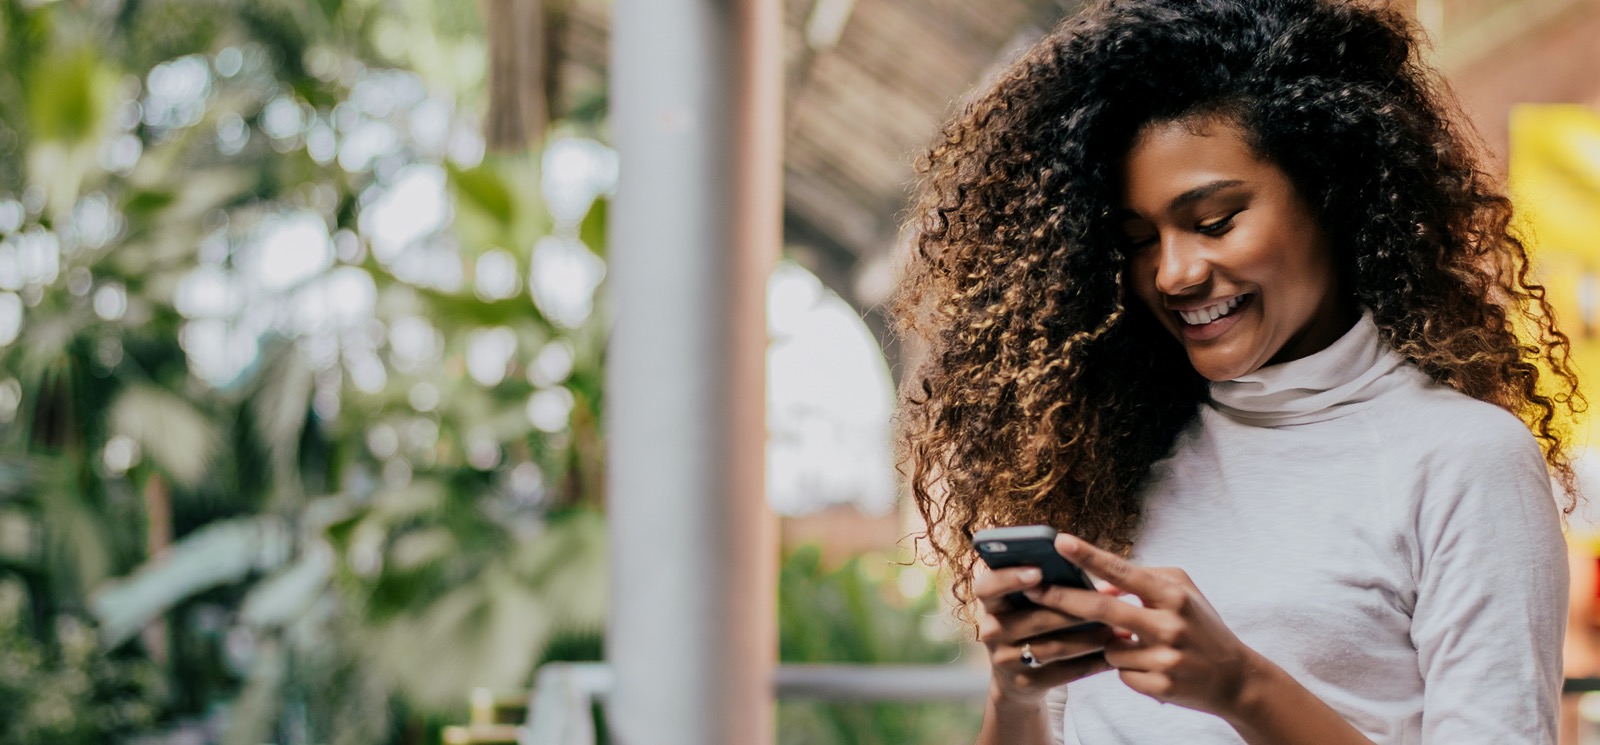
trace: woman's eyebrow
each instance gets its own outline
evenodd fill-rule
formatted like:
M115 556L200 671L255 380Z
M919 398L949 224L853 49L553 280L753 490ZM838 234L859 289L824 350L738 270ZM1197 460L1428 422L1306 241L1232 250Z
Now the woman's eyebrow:
M1227 179L1215 181L1192 188L1175 197L1169 204L1168 211L1172 212L1191 205L1225 189L1244 184L1244 181L1236 179Z

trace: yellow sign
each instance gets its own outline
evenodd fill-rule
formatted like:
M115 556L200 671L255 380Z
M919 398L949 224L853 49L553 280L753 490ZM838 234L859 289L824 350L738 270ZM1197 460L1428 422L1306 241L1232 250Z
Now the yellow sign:
M1595 413L1600 413L1600 303L1600 112L1581 105L1530 105L1518 105L1511 113L1509 171L1511 191L1518 211L1518 231L1529 246L1538 280L1545 285L1562 330L1573 340L1573 359L1583 390L1594 410L1574 427L1577 449L1600 448Z

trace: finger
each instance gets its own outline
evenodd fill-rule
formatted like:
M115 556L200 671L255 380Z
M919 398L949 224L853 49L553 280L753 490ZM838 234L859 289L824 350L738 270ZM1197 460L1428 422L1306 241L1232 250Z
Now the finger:
M991 645L998 644L1011 644L1037 636L1062 630L1083 623L1083 619L1068 616L1052 609L1031 605L1024 609L1004 610L994 613L984 613L978 620L978 641Z
M1023 609L1004 611L991 615L994 619L994 626L987 638L980 637L981 642L1012 643L1064 630L1084 623L1084 619L1070 616L1049 608L1035 606Z
M1123 596L1130 594L1126 591L1103 579L1091 575L1090 579L1096 591L1115 597Z
M993 570L981 566L974 575L972 592L989 613L998 613L1013 609L1004 597L1009 593L1022 591L1037 585L1043 575L1038 567L1020 566Z
M1003 664L995 662L996 673L1009 676L1011 686L1020 690L1047 690L1086 677L1113 669L1098 652L1079 657L1051 663L1039 668L1030 668L1018 661Z
M1107 662L1117 669L1124 671L1165 673L1176 668L1181 661L1182 654L1177 650L1165 645L1146 645L1119 639L1114 639L1107 643L1104 652Z
M1173 696L1173 681L1166 673L1129 670L1120 670L1119 675L1124 683L1133 690L1160 701L1167 701Z
M1114 633L1107 626L1071 631L1061 631L1030 638L1025 640L1035 658L1046 664L1074 659L1103 651L1115 638Z
M1131 631L1142 636L1153 637L1157 620L1151 611L1103 593L1062 586L1039 586L1026 591L1026 596L1037 604L1065 615L1091 621L1096 621Z
M1018 566L993 569L979 562L974 569L972 588L974 595L979 596L1001 595L1028 587L1038 582L1043 574L1037 566Z
M1170 578L1144 567L1139 566L1113 553L1103 550L1069 534L1059 533L1055 543L1056 549L1061 555L1084 569L1123 590L1138 596L1148 604L1159 606L1175 599L1175 595L1181 591Z

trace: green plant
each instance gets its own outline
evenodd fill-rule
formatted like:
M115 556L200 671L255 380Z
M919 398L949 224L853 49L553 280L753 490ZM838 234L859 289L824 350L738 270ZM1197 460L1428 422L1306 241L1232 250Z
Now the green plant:
M237 743L416 741L473 686L521 687L550 635L599 627L603 542L598 501L603 317L551 320L523 290L541 238L561 238L568 253L588 257L602 245L603 207L553 219L545 210L533 154L483 155L472 112L483 104L482 72L459 62L483 51L473 3L466 0L158 0L90 5L0 0L0 331L0 577L27 601L0 608L0 624L19 691L45 681L91 680L66 691L73 721L46 727L18 708L3 742L32 743L80 736L102 742L98 702L147 706L151 716L122 718L119 736L201 726ZM381 209L387 195L420 185L436 220L396 232L416 211ZM135 689L115 682L125 667L169 684ZM565 121L559 132L582 133L593 123Z
M900 564L879 553L856 557L835 568L826 567L817 548L804 545L792 551L782 563L779 587L780 661L787 663L892 663L947 664L959 658L961 648L931 572L919 564ZM940 745L972 742L981 718L981 707L960 702L827 704L812 702L780 702L778 713L779 744L792 745L827 743L834 745Z
M109 741L122 733L150 728L157 720L164 697L162 678L154 665L135 656L102 654L90 629L68 618L60 619L58 628L53 630L54 644L43 644L17 621L28 615L25 594L16 582L0 582L0 743L44 742L87 745Z

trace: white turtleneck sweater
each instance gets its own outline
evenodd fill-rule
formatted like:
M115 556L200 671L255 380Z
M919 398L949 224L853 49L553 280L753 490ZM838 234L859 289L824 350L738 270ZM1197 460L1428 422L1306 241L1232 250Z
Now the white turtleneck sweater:
M1133 558L1142 565L1184 568L1238 638L1279 665L1378 744L1555 743L1568 575L1558 515L1541 453L1527 428L1509 413L1435 383L1382 343L1369 316L1350 331L1322 352L1211 386L1211 400L1176 442L1173 453L1154 467ZM1069 745L1241 743L1239 736L1220 718L1145 698L1108 672L1066 685L1061 735Z

